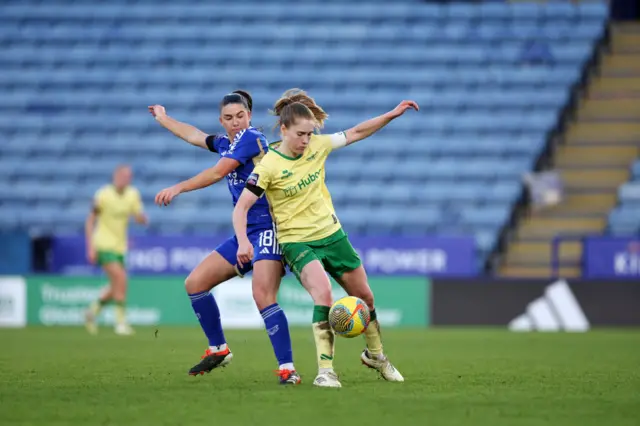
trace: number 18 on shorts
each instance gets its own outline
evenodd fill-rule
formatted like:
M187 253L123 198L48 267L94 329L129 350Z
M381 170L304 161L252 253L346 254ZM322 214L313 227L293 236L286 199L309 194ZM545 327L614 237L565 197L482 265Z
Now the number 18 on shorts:
M277 241L275 230L271 227L259 227L261 228L248 229L247 235L254 248L254 257L251 265L237 265L240 276L248 273L253 267L253 263L260 260L273 260L282 261L282 256L281 249ZM237 257L238 243L237 237L233 236L226 240L215 249L223 258L233 265L237 264L236 255Z

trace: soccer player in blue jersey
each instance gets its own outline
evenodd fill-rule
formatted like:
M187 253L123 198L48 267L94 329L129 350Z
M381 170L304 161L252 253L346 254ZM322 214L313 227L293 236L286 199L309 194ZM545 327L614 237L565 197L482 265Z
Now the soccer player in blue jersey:
M190 375L203 374L230 362L233 356L227 345L222 328L219 309L211 292L212 288L238 275L243 275L253 269L253 297L262 316L279 364L280 384L298 384L302 380L294 367L287 317L277 303L276 298L284 268L280 248L276 239L275 230L267 202L264 198L249 211L249 236L257 253L249 264L237 265L238 240L234 235L221 244L194 269L186 279L185 284L195 313L209 342L209 346L200 362L189 371ZM246 180L253 171L255 165L268 150L268 143L264 135L250 124L252 108L252 99L246 91L236 91L223 97L220 106L220 122L226 131L227 135L209 135L192 126L169 117L161 105L150 106L149 110L161 125L186 142L219 154L221 158L214 166L187 180L159 192L155 200L158 205L169 205L173 199L180 194L208 186L226 178L234 205L244 188Z

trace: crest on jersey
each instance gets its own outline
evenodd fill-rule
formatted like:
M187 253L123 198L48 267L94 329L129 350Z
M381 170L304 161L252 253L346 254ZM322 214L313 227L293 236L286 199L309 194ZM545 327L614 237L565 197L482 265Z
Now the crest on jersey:
M257 186L259 179L259 174L255 173L251 173L248 178L246 182L247 184L251 184L252 185Z

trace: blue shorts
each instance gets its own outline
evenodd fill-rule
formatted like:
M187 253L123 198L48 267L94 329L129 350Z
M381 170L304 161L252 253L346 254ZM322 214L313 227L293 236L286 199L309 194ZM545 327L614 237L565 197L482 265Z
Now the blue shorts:
M238 241L235 235L226 240L215 249L223 258L236 267L238 275L242 276L252 270L254 263L260 260L272 260L283 261L281 249L276 239L275 227L271 224L247 229L247 235L254 248L254 257L251 264L239 265L237 261Z

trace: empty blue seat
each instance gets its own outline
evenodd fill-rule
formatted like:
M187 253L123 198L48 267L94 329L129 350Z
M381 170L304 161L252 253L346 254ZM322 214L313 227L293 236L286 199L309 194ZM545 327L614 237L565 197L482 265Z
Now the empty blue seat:
M501 2L436 4L408 1L389 2L384 0L269 2L225 4L201 0L115 1L95 5L71 0L52 4L31 0L6 4L0 15L0 39L6 41L0 61L0 130L4 138L0 158L0 228L18 227L40 232L80 232L95 190L110 181L113 168L121 162L133 165L136 183L152 219L147 233L176 234L231 232L231 200L224 181L204 190L181 195L168 209L151 206L156 192L215 164L219 156L187 145L160 127L146 111L147 104L163 103L170 115L212 133L221 131L218 121L219 97L236 87L245 87L254 94L253 124L262 127L270 140L280 139L268 110L285 90L295 86L307 89L329 114L323 133L343 131L393 108L401 99L411 98L421 103L420 113L411 111L370 138L328 156L327 180L340 219L349 233L365 233L474 235L482 257L490 252L522 191L521 174L530 171L568 102L573 88L605 27L608 9L605 3L505 3ZM611 229L636 228L625 204L640 203L634 183L621 187L622 213L610 214ZM541 64L532 59L531 45L544 53ZM640 165L633 165L632 175L640 179ZM245 31L235 31L239 22Z

